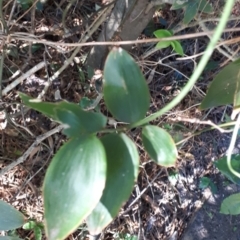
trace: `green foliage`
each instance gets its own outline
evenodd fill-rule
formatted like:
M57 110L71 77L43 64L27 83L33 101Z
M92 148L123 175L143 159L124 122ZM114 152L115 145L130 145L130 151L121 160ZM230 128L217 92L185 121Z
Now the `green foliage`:
M89 99L82 99L79 105L64 101L56 103L42 102L20 93L20 97L26 105L65 125L64 133L70 138L56 153L49 166L44 181L43 188L45 223L45 229L49 240L63 240L72 232L86 219L90 232L94 234L100 233L116 216L122 205L129 197L138 175L139 161L139 155L136 145L120 130L115 133L108 133L99 139L96 134L104 130L105 133L113 131L106 129L107 118L101 113L88 112L84 110L90 103ZM116 119L130 123L140 120L146 115L150 104L150 95L146 81L137 65L129 54L120 48L113 48L108 57L104 69L103 93L107 108ZM171 136L161 128L148 125L143 127L142 135L145 148L156 163L166 167L174 166L177 156L177 150ZM129 130L132 125L126 125Z
M225 214L236 215L240 214L240 193L236 193L238 194L233 194L228 197L224 199L221 205L220 213Z
M118 233L114 235L114 239L117 240L136 240L139 238L137 236L131 235L127 233L126 234L122 233Z
M122 203L126 201L131 193L136 179L138 174L139 162L139 158L137 149L134 143L124 134L109 134L100 139L103 144L106 152L107 158L107 175L106 186L100 201L91 214L87 219L87 223L91 234L95 235L100 233L117 215Z
M24 215L17 210L9 204L5 202L2 200L0 200L0 231L6 231L15 229L20 227L24 224L25 220L25 219Z
M234 62L231 63L222 69L217 75L211 83L208 90L206 95L200 106L201 109L206 109L217 106L230 104L234 103L234 107L237 108L239 107L238 99L238 95L239 91L237 86L239 86L240 78L239 69L240 63L240 59L239 59Z
M43 189L46 229L47 235L49 240L61 239L65 239L71 232L75 230L90 213L94 208L100 199L105 185L106 173L106 155L102 144L98 138L91 135L87 137L83 137L73 138L63 145L54 157L47 171L43 185Z
M236 184L240 185L240 178L239 178L234 174L232 173L228 167L227 162L227 158L226 156L222 158L215 162L214 161L215 166L219 169L219 171L223 174L231 181ZM240 155L232 155L231 164L234 170L238 172L240 172Z
M35 238L35 240L42 240L42 230L44 227L42 223L39 223L35 221L32 220L28 221L28 222L24 224L22 228L26 230L33 230Z
M101 130L106 126L107 118L100 113L87 112L81 109L81 107L76 104L71 103L64 101L56 103L52 103L42 102L38 100L31 98L24 94L20 93L19 94L24 103L25 104L34 109L43 113L54 120L61 123L65 125L64 133L69 137L78 137L76 136L91 134Z
M104 78L103 87L104 99L107 107L113 116L120 121L128 123L132 123L142 119L146 114L150 104L150 96L147 84L145 79L139 67L134 60L126 51L120 48L114 48L109 54L106 61L104 69Z
M175 163L177 158L177 150L173 140L169 134L163 129L156 126L155 126L148 125L143 127L142 134L142 138L144 147L152 159L154 161L158 164L163 166L168 167L174 166Z
M17 0L18 4L20 4L24 11L25 10L26 10L30 8L34 2L34 0ZM40 11L43 10L43 4L47 1L45 0L39 0L36 5L36 9Z
M173 50L177 53L182 56L184 55L183 49L179 41L177 40L172 40L170 41L161 41L157 43L156 48L160 49L170 47L168 46L172 46ZM160 38L170 37L174 35L173 34L171 31L167 30L158 30L154 32L155 37Z
M200 179L199 188L204 189L205 189L209 187L214 195L215 194L217 193L217 188L215 184L214 184L210 178L206 177L203 177Z
M188 0L184 1L174 1L176 2L172 5L171 10L184 9L185 11L184 16L183 23L187 25L188 24L192 21L198 12L209 13L207 14L213 13L213 9L212 7L207 0L200 0L202 1L196 0Z

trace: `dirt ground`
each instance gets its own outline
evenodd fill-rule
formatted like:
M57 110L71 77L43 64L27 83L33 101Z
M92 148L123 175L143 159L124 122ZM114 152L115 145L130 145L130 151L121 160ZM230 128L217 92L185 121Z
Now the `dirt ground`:
M223 184L225 179L221 176L218 176L217 182L218 190L217 194L213 194L209 197L198 211L194 215L185 232L181 240L238 240L240 239L239 223L240 225L240 216L234 216L224 215L219 213L221 204L224 198L229 196L234 193L239 193L240 189L239 186L233 185L235 184L231 184L224 186ZM204 193L207 195L209 193Z

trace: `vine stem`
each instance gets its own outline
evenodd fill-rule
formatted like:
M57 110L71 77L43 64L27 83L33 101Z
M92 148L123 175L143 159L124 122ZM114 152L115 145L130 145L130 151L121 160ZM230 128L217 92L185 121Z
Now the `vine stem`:
M231 12L233 6L235 2L235 0L228 0L225 4L223 11L222 10L223 13L215 32L212 37L203 56L202 57L197 67L188 82L179 94L178 96L177 96L169 103L163 108L155 113L135 123L129 125L128 128L132 128L146 124L152 121L161 116L165 113L170 110L178 104L188 93L192 88L200 76L204 69L212 54L217 43L220 38L223 31L225 27Z
M238 114L237 120L234 128L231 140L229 147L227 151L227 165L230 171L239 178L240 178L240 174L236 171L233 168L231 164L231 158L232 152L233 152L237 137L240 124L240 114Z

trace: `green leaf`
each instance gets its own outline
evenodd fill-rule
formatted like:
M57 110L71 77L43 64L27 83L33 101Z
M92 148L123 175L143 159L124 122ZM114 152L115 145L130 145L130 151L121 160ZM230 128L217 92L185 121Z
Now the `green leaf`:
M210 13L208 14L213 13L213 9L211 5L205 0L200 0L202 1L199 1L198 11L200 11L206 13Z
M199 188L204 189L208 187L209 187L211 181L212 180L207 177L203 177L200 179Z
M172 40L171 45L176 53L177 53L182 56L184 56L183 48L182 47L180 42L176 40L177 41L173 41Z
M179 173L175 171L169 171L168 175L168 179L172 186L175 186L177 182L179 177Z
M214 194L217 193L217 188L215 184L214 184L210 178L206 177L203 177L200 179L199 188L204 189L208 188L209 187Z
M27 10L32 4L33 0L17 0L17 3L20 4L23 9L23 10Z
M183 22L183 23L187 25L188 24L193 20L198 11L198 6L199 2L194 0L195 1L189 1L189 2L186 6Z
M80 225L85 218L90 214L101 198L106 178L106 158L104 148L100 140L93 136L89 136L84 138L73 138L61 147L54 157L48 169L45 177L43 186L44 206L44 210L46 222L46 232L49 240L63 240Z
M5 202L2 200L0 200L0 231L6 231L15 229L20 227L24 224L25 220L25 219L24 215L9 204Z
M214 165L218 168L220 172L226 176L229 180L236 184L240 185L240 178L239 178L229 170L227 163L227 158L226 156L222 158L215 162L214 161ZM238 172L240 172L240 155L232 155L231 162L231 164L234 170Z
M240 193L236 193L238 194L233 194L223 200L222 205L221 203L220 213L225 214L236 215L240 214Z
M159 49L161 49L169 47L171 45L171 41L160 41L156 44L156 48Z
M40 227L36 226L33 230L34 232L35 240L41 240L42 238L42 231Z
M91 134L97 132L105 127L107 122L107 118L101 113L87 112L81 109L81 107L76 104L64 101L56 103L41 102L37 99L33 99L24 94L20 93L19 94L25 105L26 105L36 110L41 112L47 116L61 123L65 124L64 134L70 137L75 137L86 134Z
M220 71L211 83L208 90L206 95L200 106L201 109L206 109L222 105L232 104L234 101L235 92L237 84L240 80L240 59L238 59L225 67Z
M81 98L81 99L79 103L79 106L84 110L88 109L90 106L91 108L94 103L96 99L89 99L88 97L85 97ZM100 108L98 104L95 108L96 111L99 112L100 112Z
M59 117L60 122L66 124L66 127L63 133L70 137L76 137L80 135L95 133L102 129L106 126L107 118L103 115L100 113L89 112L83 111L80 107L75 104L70 104L66 102L66 107L63 107L63 109L56 109L57 115L58 119Z
M34 221L29 221L23 225L22 228L26 230L30 230L34 229L37 225L38 224Z
M177 149L173 140L171 136L163 129L156 126L155 126L148 125L143 127L142 134L142 138L144 147L150 156L156 163L165 167L169 167L174 166L177 159Z
M108 134L101 139L105 149L107 157L107 175L106 186L104 190L100 201L89 217L87 219L87 223L91 234L95 235L101 232L117 215L123 203L128 200L133 188L135 180L136 180L138 175L139 161L139 157L137 149L134 143L124 134Z
M106 61L104 69L104 76L103 87L104 99L107 107L114 117L119 120L124 122L131 123L135 122L143 118L146 114L150 104L150 96L148 87L145 79L139 67L134 60L126 51L121 48L116 48L115 46L109 54Z
M172 32L168 30L161 29L159 30L154 31L154 33L152 34L154 34L156 38L163 38L172 36ZM156 46L156 48L160 49L169 47L171 45L171 41L159 41Z
M85 75L82 69L77 65L77 67L79 75L79 80L82 84L83 83L86 81L85 76Z
M161 38L170 37L174 34L169 30L161 29L154 31L154 33L153 33L156 38Z

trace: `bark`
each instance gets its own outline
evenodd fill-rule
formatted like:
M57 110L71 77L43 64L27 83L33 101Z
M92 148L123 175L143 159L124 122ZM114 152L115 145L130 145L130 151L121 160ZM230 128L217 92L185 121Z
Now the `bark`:
M141 33L146 27L150 20L151 20L154 13L154 8L151 8L147 13L146 10L149 3L147 0L117 0L111 14L107 22L103 28L101 33L97 41L110 41L114 39L121 40L135 40ZM108 46L94 46L91 50L87 58L85 65L87 68L94 69L102 69L104 62L108 52ZM124 46L122 47L129 50L130 46ZM126 6L126 2L128 2L128 6Z

